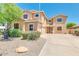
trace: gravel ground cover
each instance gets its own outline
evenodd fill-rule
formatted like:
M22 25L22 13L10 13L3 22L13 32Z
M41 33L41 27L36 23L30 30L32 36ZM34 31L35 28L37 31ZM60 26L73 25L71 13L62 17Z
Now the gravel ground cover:
M0 41L0 55L5 56L35 56L39 55L40 52L43 47L44 43L45 45L46 40L45 37L44 39L42 35L39 39L35 40L21 40L21 38L10 38L14 40L10 41ZM28 48L28 51L24 53L16 53L15 49L16 51L16 47L17 48L21 46L25 46L24 47Z

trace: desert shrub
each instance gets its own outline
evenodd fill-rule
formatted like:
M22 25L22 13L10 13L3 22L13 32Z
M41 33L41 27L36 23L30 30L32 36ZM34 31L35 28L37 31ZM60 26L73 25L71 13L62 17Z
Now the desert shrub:
M21 33L22 34L20 30L18 29L11 29L7 31L9 32L8 33L9 37L21 37Z
M28 36L27 39L31 40L35 40L36 38L36 34L34 32L30 32L29 34L28 32Z
M39 32L34 31L30 32L27 32L23 34L22 33L23 39L34 40L38 39L39 38L41 33Z
M41 33L39 32L38 32L32 31L34 32L29 32L28 35L27 39L31 40L35 40L39 38Z
M22 36L23 37L22 40L23 40L27 39L28 35L28 33L23 33Z
M40 32L35 32L36 36L36 38L39 38L41 34Z

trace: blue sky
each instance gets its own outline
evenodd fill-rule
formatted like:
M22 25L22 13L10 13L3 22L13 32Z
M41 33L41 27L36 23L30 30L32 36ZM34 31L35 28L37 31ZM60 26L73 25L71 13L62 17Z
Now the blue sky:
M67 21L68 22L74 22L78 24L79 24L79 4L77 3L41 3L40 6L40 10L44 11L48 18L50 18L56 15L63 14L67 16L68 16ZM39 3L20 3L16 5L19 6L21 9L26 10L39 10Z

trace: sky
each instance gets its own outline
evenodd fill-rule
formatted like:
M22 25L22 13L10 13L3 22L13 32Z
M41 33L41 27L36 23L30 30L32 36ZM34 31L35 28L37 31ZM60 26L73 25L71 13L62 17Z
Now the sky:
M42 12L43 10L48 18L49 19L53 17L54 16L58 15L63 14L69 17L67 19L67 23L70 22L74 22L78 24L79 26L79 3L40 3L40 9L39 7L39 3L19 3L15 5L19 6L21 9L26 10L38 10L39 12L39 8Z

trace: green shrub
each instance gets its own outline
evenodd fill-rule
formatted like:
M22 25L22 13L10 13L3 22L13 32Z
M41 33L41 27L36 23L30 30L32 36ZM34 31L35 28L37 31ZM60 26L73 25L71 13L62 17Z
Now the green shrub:
M29 34L28 32L28 36L27 39L31 40L35 40L36 38L35 37L35 33L30 32Z
M23 38L23 39L34 40L38 39L39 38L41 33L40 32L32 31L33 32L28 32L27 34L27 32L22 34Z
M23 40L27 39L28 35L28 33L23 33L22 36L23 37L22 40Z
M35 32L36 36L36 38L39 38L41 33L39 32Z
M9 32L8 33L9 37L21 37L21 31L18 29L11 29L7 31Z

